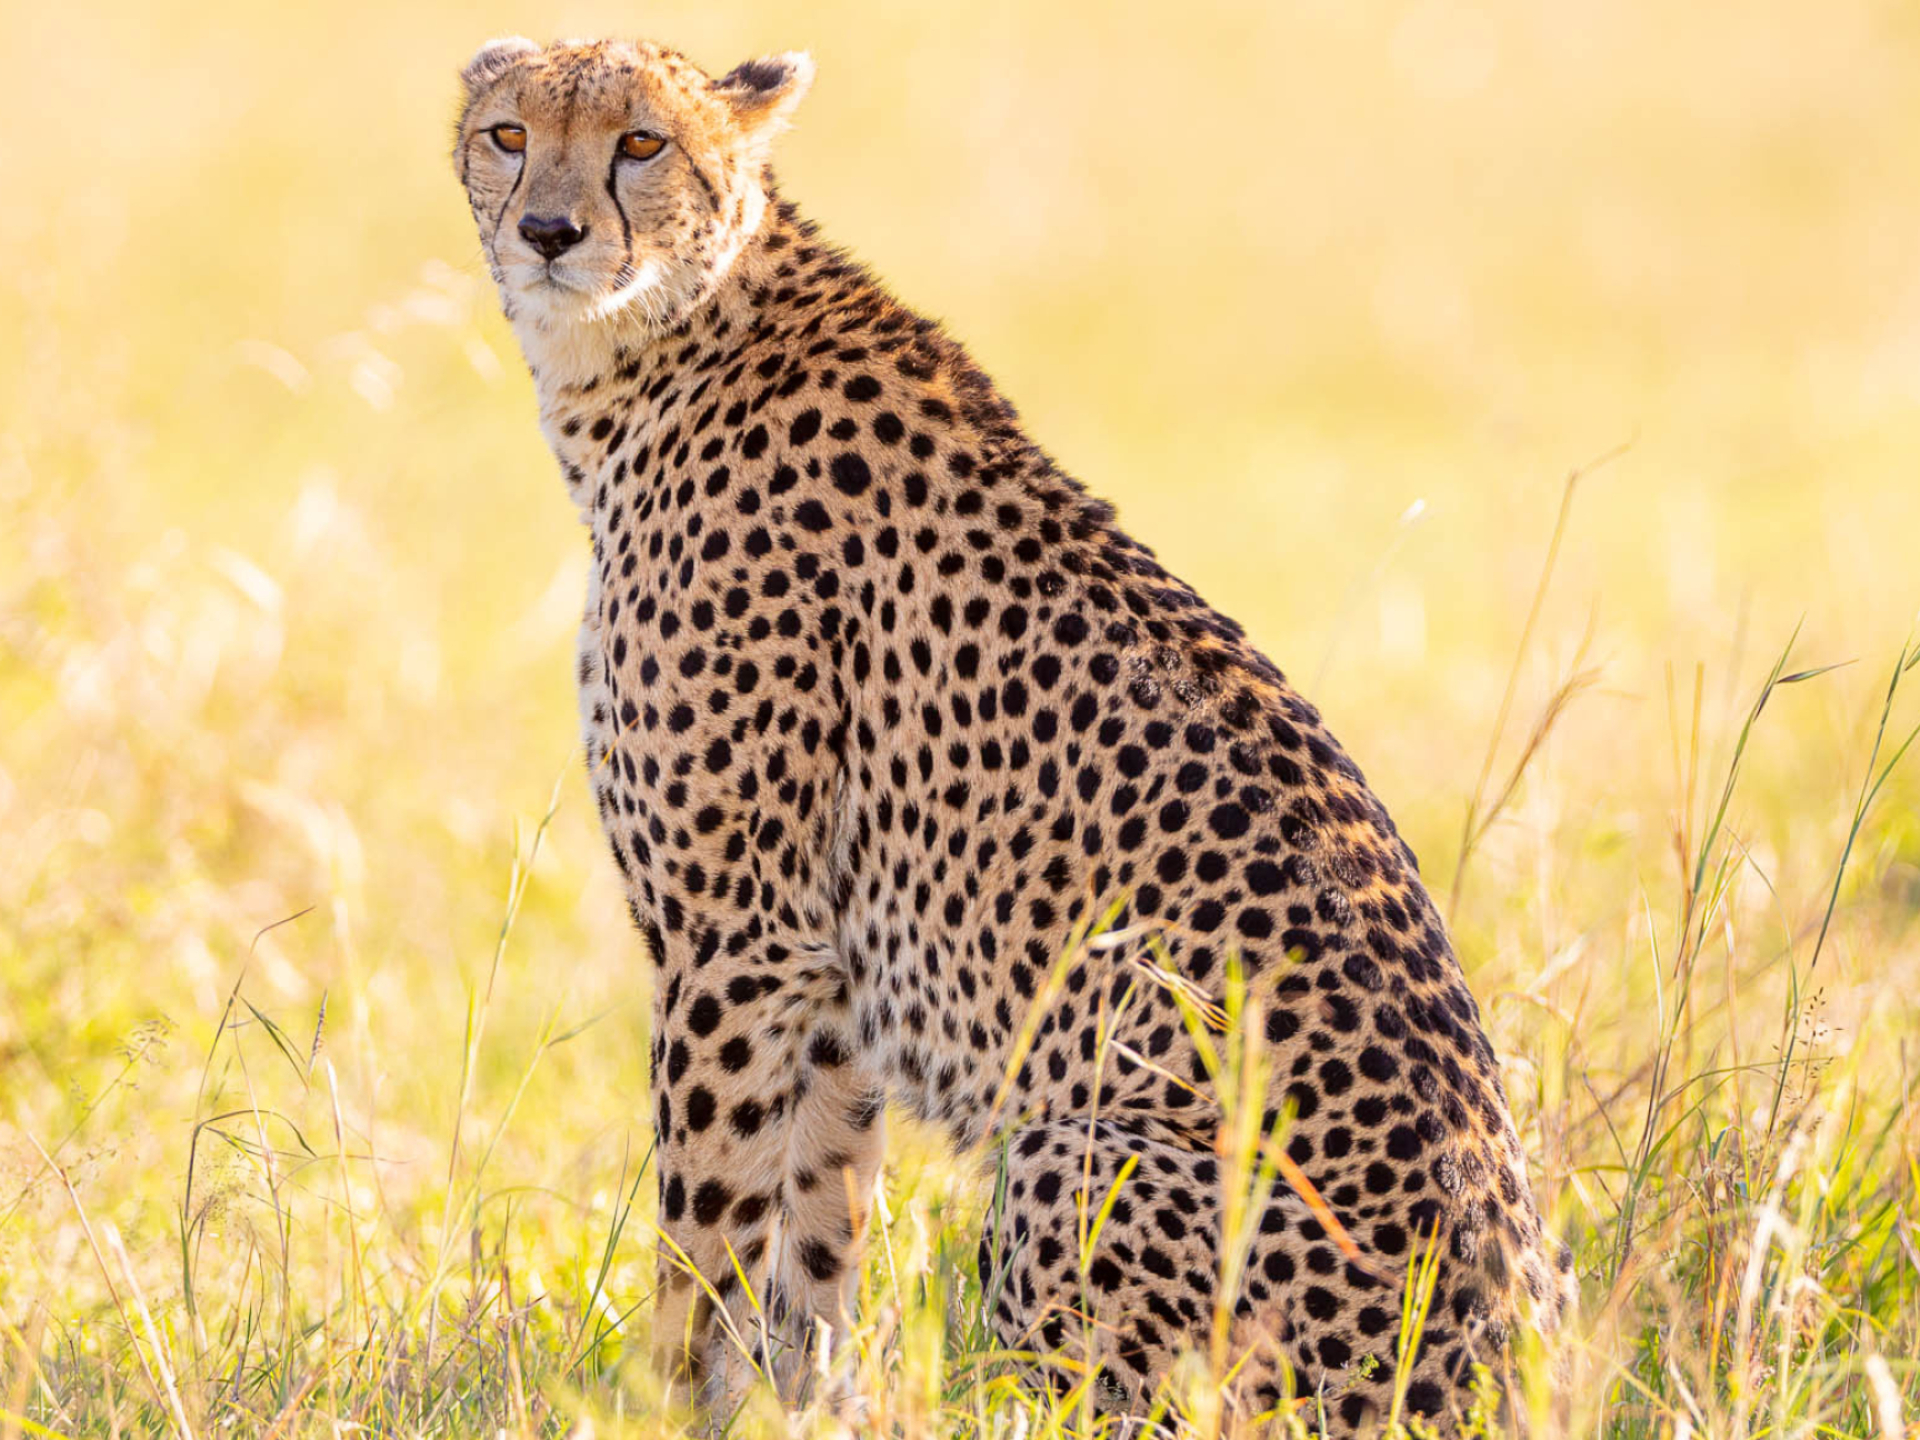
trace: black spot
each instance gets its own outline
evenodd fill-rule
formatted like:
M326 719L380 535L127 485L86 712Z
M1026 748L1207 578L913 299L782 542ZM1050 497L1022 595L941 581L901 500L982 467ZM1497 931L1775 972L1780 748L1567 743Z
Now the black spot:
M1358 1062L1361 1073L1370 1080L1383 1083L1392 1080L1398 1072L1398 1063L1390 1053L1378 1046L1369 1046L1361 1054Z
M807 1059L814 1066L824 1068L836 1067L844 1062L844 1055L836 1037L830 1032L822 1031L815 1034L810 1042Z
M830 1247L820 1239L810 1238L803 1241L799 1247L799 1257L808 1274L817 1281L826 1282L831 1280L840 1272L840 1259Z
M1434 1415L1440 1413L1444 1403L1444 1394L1439 1384L1429 1380L1421 1380L1409 1386L1406 1393L1406 1402L1409 1409L1421 1415Z
M704 1038L712 1033L720 1023L723 1013L722 1007L717 997L709 993L703 993L693 1003L688 1012L687 1019L688 1026L696 1036Z
M1209 816L1209 826L1220 839L1234 839L1244 835L1249 827L1249 821L1246 811L1238 804L1228 803L1217 806Z
M727 1187L717 1180L710 1179L702 1183L695 1192L692 1204L692 1213L696 1222L704 1226L714 1225L731 1202L732 1196Z
M831 461L831 471L835 487L843 493L852 496L857 496L866 490L871 482L871 473L866 461L854 452L843 452Z
M689 1130L696 1132L704 1131L712 1122L716 1109L716 1102L711 1092L702 1086L695 1086L689 1094L686 1103L686 1119Z

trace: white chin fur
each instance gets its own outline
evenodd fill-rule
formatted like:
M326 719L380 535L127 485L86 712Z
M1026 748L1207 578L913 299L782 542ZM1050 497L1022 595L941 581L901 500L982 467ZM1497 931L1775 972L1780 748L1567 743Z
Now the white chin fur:
M509 276L506 287L514 313L548 328L605 321L626 313L646 322L661 318L658 313L669 298L665 293L666 267L657 259L648 259L628 282L613 289L576 287L542 269L531 272L522 284L513 282L520 277Z
M508 310L524 353L542 378L564 384L584 382L605 371L620 348L640 344L677 323L682 308L674 297L669 268L657 259L649 259L627 283L612 290L572 290L547 282L544 272L535 283L510 290Z
M640 266L634 277L625 284L602 295L585 297L589 301L584 313L584 319L604 319L637 304L646 310L645 300L660 287L665 277L665 268L655 259L649 259Z

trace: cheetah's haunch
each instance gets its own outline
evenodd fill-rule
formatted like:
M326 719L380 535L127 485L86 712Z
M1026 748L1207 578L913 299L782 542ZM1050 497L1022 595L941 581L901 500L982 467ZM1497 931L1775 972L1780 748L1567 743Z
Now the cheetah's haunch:
M889 1101L947 1125L957 1145L981 1141L1020 1032L1077 923L1123 899L1125 924L1155 924L1188 987L1215 994L1236 952L1265 999L1272 1120L1293 1112L1287 1148L1347 1234L1336 1238L1283 1186L1266 1210L1234 1309L1242 1414L1269 1406L1288 1382L1324 1394L1336 1427L1363 1427L1393 1393L1400 1291L1410 1249L1439 1228L1442 1269L1407 1398L1415 1411L1445 1412L1473 1359L1498 1365L1512 1324L1554 1325L1566 1284L1545 1244L1490 1045L1413 857L1355 766L1276 668L1050 460L958 344L906 307L776 196L766 151L812 77L804 55L755 60L714 81L679 54L649 44L503 41L473 57L455 154L492 272L535 377L543 426L594 543L578 673L592 785L633 913L657 964L652 1065L662 1227L753 1336L729 1249L767 1303L776 1375L791 1378L814 1316L834 1318L850 1292ZM1218 1278L1217 1104L1173 997L1118 950L1074 954L999 1114L1014 1120L1005 1203L983 1248L1005 1260L996 1321L1007 1346L1076 1358L1091 1333L1109 1404L1139 1410L1180 1348L1205 1344ZM665 1259L656 1341L719 1399L738 1393L748 1373L699 1287ZM1096 1207L1130 1155L1138 1157L1084 1278L1076 1272L1079 1193L1088 1171Z

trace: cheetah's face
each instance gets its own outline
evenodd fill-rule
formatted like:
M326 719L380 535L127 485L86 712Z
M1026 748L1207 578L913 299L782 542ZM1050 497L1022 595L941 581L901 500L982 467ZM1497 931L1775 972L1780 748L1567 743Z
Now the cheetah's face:
M753 61L715 81L675 51L621 42L541 46L517 37L488 43L462 72L467 94L454 153L486 254L510 317L550 328L633 314L660 331L672 328L715 287L766 211L766 148L812 80L812 62L801 53Z

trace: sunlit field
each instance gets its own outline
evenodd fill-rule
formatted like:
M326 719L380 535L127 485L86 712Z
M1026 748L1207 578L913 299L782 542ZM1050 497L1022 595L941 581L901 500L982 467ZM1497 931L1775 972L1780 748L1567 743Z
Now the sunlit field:
M645 1063L651 975L602 846L577 747L571 653L587 545L536 429L531 386L497 308L447 156L460 64L490 34L648 33L718 70L770 49L810 47L820 76L778 158L785 193L975 349L1048 447L1319 702L1420 855L1501 1058L1542 1207L1575 1251L1581 1312L1493 1433L1612 1437L1920 1435L1920 788L1920 187L1920 12L1904 5L1508 3L862 6L846 3L147 4L9 5L0 282L0 1435L670 1435L706 1422L670 1406L648 1363L654 1197ZM732 1434L1120 1435L1084 1402L1027 1389L986 1328L973 1258L993 1167L896 1125L843 1359L802 1413L755 1401ZM1166 1424L1217 1429L1217 1387L1199 1364L1164 1397ZM1311 1404L1274 1423L1304 1436Z

